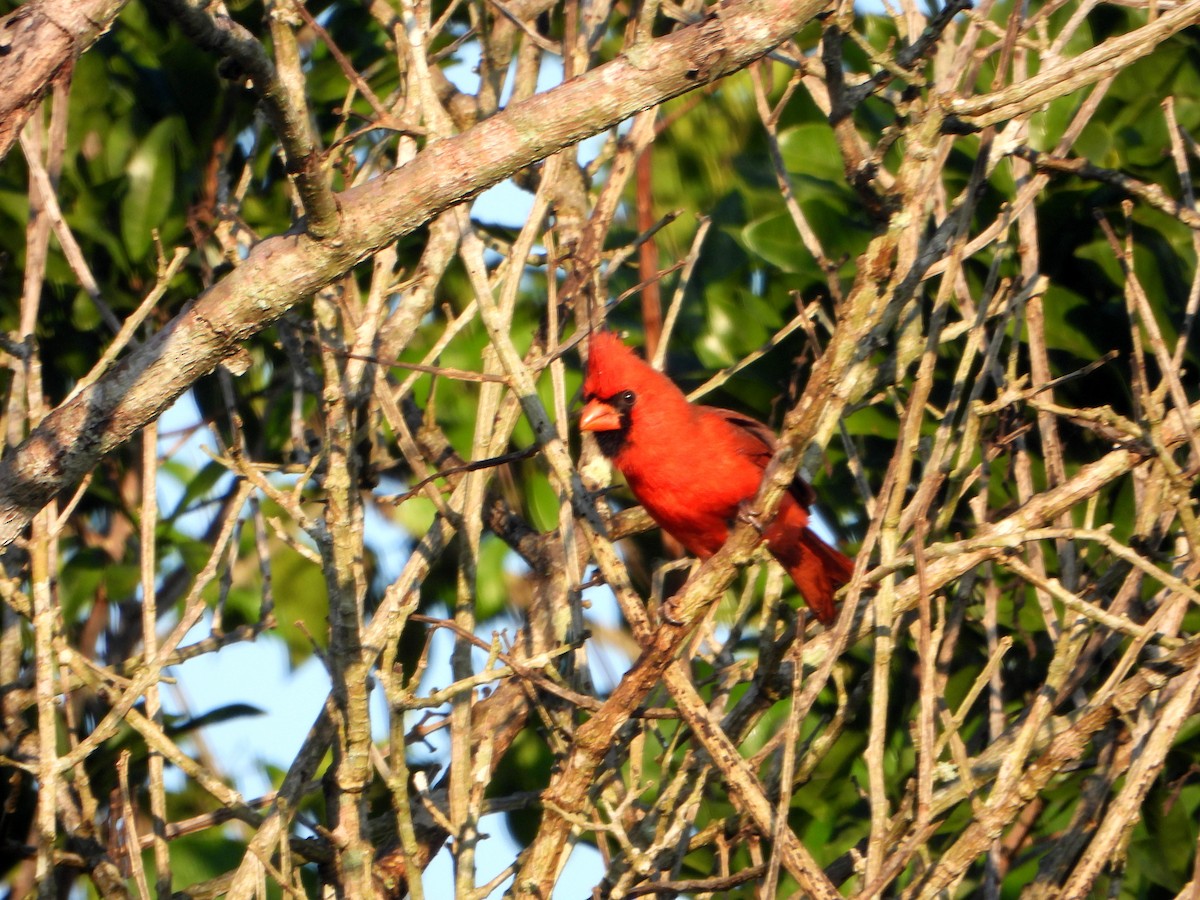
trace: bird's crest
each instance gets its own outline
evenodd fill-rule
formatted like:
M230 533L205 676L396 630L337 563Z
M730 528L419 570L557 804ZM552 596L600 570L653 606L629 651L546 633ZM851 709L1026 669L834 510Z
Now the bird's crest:
M612 331L596 331L589 337L589 352L584 389L584 396L607 399L627 390L632 390L638 393L677 390L667 377L654 369L644 361Z

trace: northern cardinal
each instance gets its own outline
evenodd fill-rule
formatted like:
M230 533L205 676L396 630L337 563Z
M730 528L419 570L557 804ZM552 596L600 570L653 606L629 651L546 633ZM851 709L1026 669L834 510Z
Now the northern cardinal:
M647 513L688 551L705 560L721 548L743 503L755 497L777 442L771 428L751 418L724 409L690 404L684 394L667 376L647 365L611 331L591 335L580 430L594 434L602 452L612 460ZM834 591L851 579L853 561L823 541L807 525L814 491L803 479L796 477L764 534L770 551L782 563L820 622L829 625L835 618Z

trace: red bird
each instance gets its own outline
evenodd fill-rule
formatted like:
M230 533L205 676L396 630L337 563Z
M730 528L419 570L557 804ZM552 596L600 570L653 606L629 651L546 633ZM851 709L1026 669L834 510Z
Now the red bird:
M591 337L580 430L594 433L601 450L623 474L636 499L665 531L702 560L714 555L723 544L742 503L755 497L776 445L776 437L766 425L725 409L693 405L670 379L644 362L612 332L595 332ZM765 534L769 550L787 570L817 619L828 626L835 619L833 592L851 579L853 561L818 537L807 525L814 491L803 479L796 477Z

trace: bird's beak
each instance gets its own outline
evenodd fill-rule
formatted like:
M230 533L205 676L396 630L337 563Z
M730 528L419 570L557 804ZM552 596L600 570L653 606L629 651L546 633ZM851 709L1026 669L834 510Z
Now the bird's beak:
M592 400L586 404L582 411L579 426L581 432L599 432L619 430L622 426L621 416L610 404L597 400Z

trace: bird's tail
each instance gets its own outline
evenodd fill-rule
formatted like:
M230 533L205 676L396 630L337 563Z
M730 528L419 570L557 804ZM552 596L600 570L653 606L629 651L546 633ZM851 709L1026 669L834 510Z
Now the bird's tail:
M790 494L785 496L775 520L767 529L765 535L769 549L788 572L807 604L821 623L828 626L835 620L834 594L838 588L849 582L855 565L850 558L825 542L807 526L810 514L797 498Z
M838 588L849 582L853 572L854 565L851 559L824 541L807 526L800 531L798 542L793 543L782 553L773 545L772 551L785 567L811 610L822 624L829 626L835 620L834 594Z

